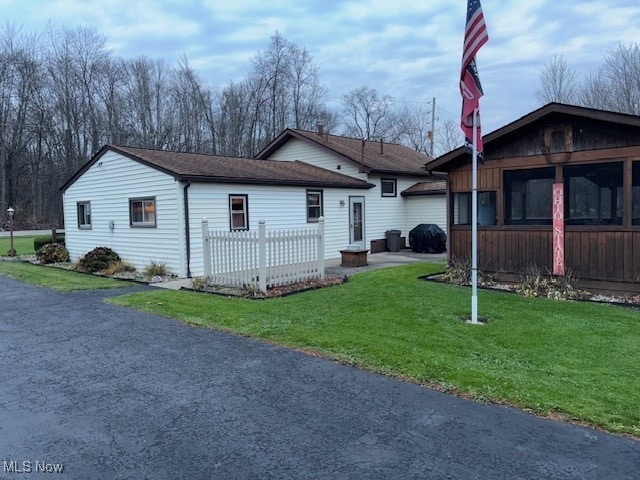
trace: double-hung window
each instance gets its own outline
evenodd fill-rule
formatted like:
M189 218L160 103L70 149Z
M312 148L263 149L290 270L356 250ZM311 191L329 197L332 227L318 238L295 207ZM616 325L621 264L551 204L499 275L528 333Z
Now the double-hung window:
M323 190L307 190L306 193L307 219L307 223L317 223L323 215Z
M78 229L91 229L91 203L88 201L81 202L77 202L77 211Z
M233 194L229 196L229 204L230 226L231 230L249 230L248 215L248 196L245 194Z

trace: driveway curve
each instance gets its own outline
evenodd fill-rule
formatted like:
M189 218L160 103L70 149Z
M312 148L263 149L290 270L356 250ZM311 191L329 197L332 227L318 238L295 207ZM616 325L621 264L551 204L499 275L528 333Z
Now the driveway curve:
M568 424L537 418L508 408L479 404L258 341L211 330L189 327L161 317L103 303L103 299L132 289L61 294L0 277L0 478L13 478L27 467L37 477L36 468L64 468L60 478L164 479L197 478L439 479L636 479L640 470L640 442Z

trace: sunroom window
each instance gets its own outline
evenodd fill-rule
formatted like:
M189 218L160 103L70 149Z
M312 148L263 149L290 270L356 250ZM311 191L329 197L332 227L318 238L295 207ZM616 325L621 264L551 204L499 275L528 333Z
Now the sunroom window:
M496 193L493 191L487 191L483 192L478 192L477 199L478 197L477 223L481 226L487 226L496 225ZM462 192L460 193L455 193L453 197L453 211L454 225L471 225L472 215L472 192Z
M570 225L622 225L623 185L623 165L621 161L611 163L568 166L564 167L565 187L565 222Z
M551 167L526 170L519 170L505 171L504 176L505 202L505 223L515 225L541 225L552 224L552 186L555 180L555 169Z

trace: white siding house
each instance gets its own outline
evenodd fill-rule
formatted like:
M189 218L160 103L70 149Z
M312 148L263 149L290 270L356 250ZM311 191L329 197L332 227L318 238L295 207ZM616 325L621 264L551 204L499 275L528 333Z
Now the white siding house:
M164 262L171 272L182 277L202 275L204 271L202 243L202 220L207 219L210 229L231 230L231 199L237 199L242 208L241 219L249 230L257 229L258 220L265 220L268 230L293 229L313 226L316 222L308 217L307 203L310 192L320 197L320 211L325 220L325 258L339 258L341 250L349 243L349 198L360 196L374 186L367 182L300 162L276 162L110 146L105 146L62 187L63 195L66 243L72 260L76 260L95 247L107 246L141 270L151 262Z
M374 252L384 250L386 246L385 236L387 230L400 230L403 237L407 237L410 230L420 223L436 223L446 232L447 225L446 206L446 181L443 177L426 172L424 167L431 159L427 156L404 146L373 141L368 141L325 134L321 129L317 132L287 129L256 156L264 160L300 161L371 183L374 187L361 193L363 216L363 236L361 246ZM350 243L354 243L354 233L350 232ZM353 225L353 217L349 220Z
M115 151L107 150L78 177L63 193L64 220L67 234L65 240L72 260L76 260L97 246L109 247L139 268L143 268L152 261L165 263L175 273L181 272L181 266L184 262L185 241L181 231L183 210L181 186L168 174L133 160ZM154 198L155 202L156 226L150 228L145 226L135 227L130 224L130 214L129 199ZM78 204L87 205L90 216L88 224L79 225Z

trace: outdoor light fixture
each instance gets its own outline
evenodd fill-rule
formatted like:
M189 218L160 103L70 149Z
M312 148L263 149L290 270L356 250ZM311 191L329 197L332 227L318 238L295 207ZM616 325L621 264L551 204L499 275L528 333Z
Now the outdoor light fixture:
M8 218L9 218L10 236L10 248L7 254L9 257L13 257L16 255L16 251L14 247L13 234L13 219L15 210L10 206L7 210Z

